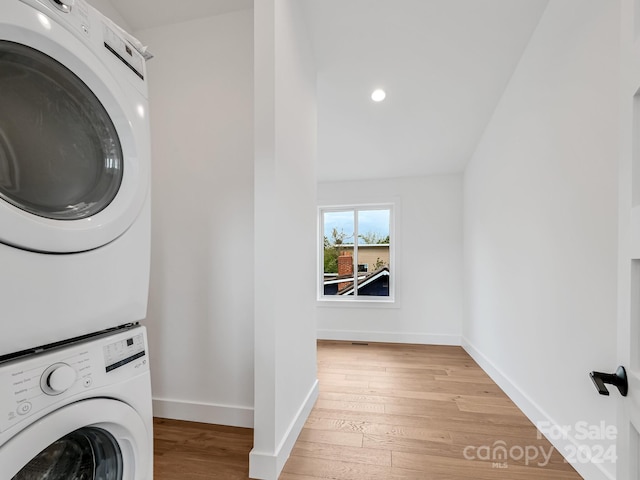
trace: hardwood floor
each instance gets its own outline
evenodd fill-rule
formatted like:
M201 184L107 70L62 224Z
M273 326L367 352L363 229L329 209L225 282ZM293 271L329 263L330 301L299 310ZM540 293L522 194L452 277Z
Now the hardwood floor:
M509 399L460 347L383 344L358 345L323 341L318 344L318 377L320 381L319 398L280 476L280 480L454 480L477 479L533 480L546 479L577 480L581 478L544 439L537 438L537 430ZM155 480L247 479L248 457L252 440L252 430L156 419ZM501 451L507 453L505 458L490 458Z
M334 479L338 480L387 479L443 480L486 479L581 479L545 439L538 439L536 429L527 418L460 347L379 344L361 345L333 342L319 342L318 354L320 396L284 468L280 480L307 480ZM500 446L507 448L506 460L490 459ZM548 455L551 450L549 463L543 466L542 452ZM528 451L530 460L520 458Z
M218 479L231 480L248 479L249 468L248 456L253 444L253 430L215 425L156 418L154 422L154 480L199 480Z

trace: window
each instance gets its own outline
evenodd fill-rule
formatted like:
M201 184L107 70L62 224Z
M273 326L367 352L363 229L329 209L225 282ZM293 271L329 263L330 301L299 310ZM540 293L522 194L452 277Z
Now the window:
M349 207L324 207L320 209L321 258L319 295L320 299L353 300L358 298L368 300L393 300L393 209L391 205L370 205Z

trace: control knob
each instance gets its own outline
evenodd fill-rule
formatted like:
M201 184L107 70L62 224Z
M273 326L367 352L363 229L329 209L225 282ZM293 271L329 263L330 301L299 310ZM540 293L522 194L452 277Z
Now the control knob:
M53 5L60 10L65 13L69 13L74 5L75 5L75 0L50 0Z
M66 391L75 383L77 376L76 370L67 364L63 363L58 363L48 367L41 376L41 388L44 393L48 395L58 395Z

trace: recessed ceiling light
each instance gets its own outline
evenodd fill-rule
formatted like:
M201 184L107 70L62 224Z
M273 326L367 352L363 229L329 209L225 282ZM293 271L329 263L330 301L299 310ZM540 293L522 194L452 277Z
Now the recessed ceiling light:
M371 95L371 99L376 102L380 102L384 100L386 96L386 92L381 89L377 89L373 91Z

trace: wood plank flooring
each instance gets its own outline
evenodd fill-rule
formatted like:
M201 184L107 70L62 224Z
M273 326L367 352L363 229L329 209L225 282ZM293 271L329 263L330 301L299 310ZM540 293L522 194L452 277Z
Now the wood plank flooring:
M348 343L322 341L318 343L318 377L320 381L319 399L305 425L279 480L463 480L467 479L506 480L577 480L581 478L544 439L538 439L536 429L495 384L460 347L383 344L355 345ZM248 457L252 441L252 430L160 419L155 420L155 480L248 479ZM491 458L502 451L507 453L505 458Z
M384 344L357 345L337 342L319 342L318 357L320 388L319 398L284 468L279 480L320 480L405 479L410 480L519 479L581 479L545 439L537 439L537 429L461 347ZM490 458L500 452L499 447L506 447L508 459ZM546 464L542 453L551 458Z
M248 480L249 468L248 456L253 444L253 429L239 428L192 422L154 418L154 480L212 480L216 479L233 480Z

